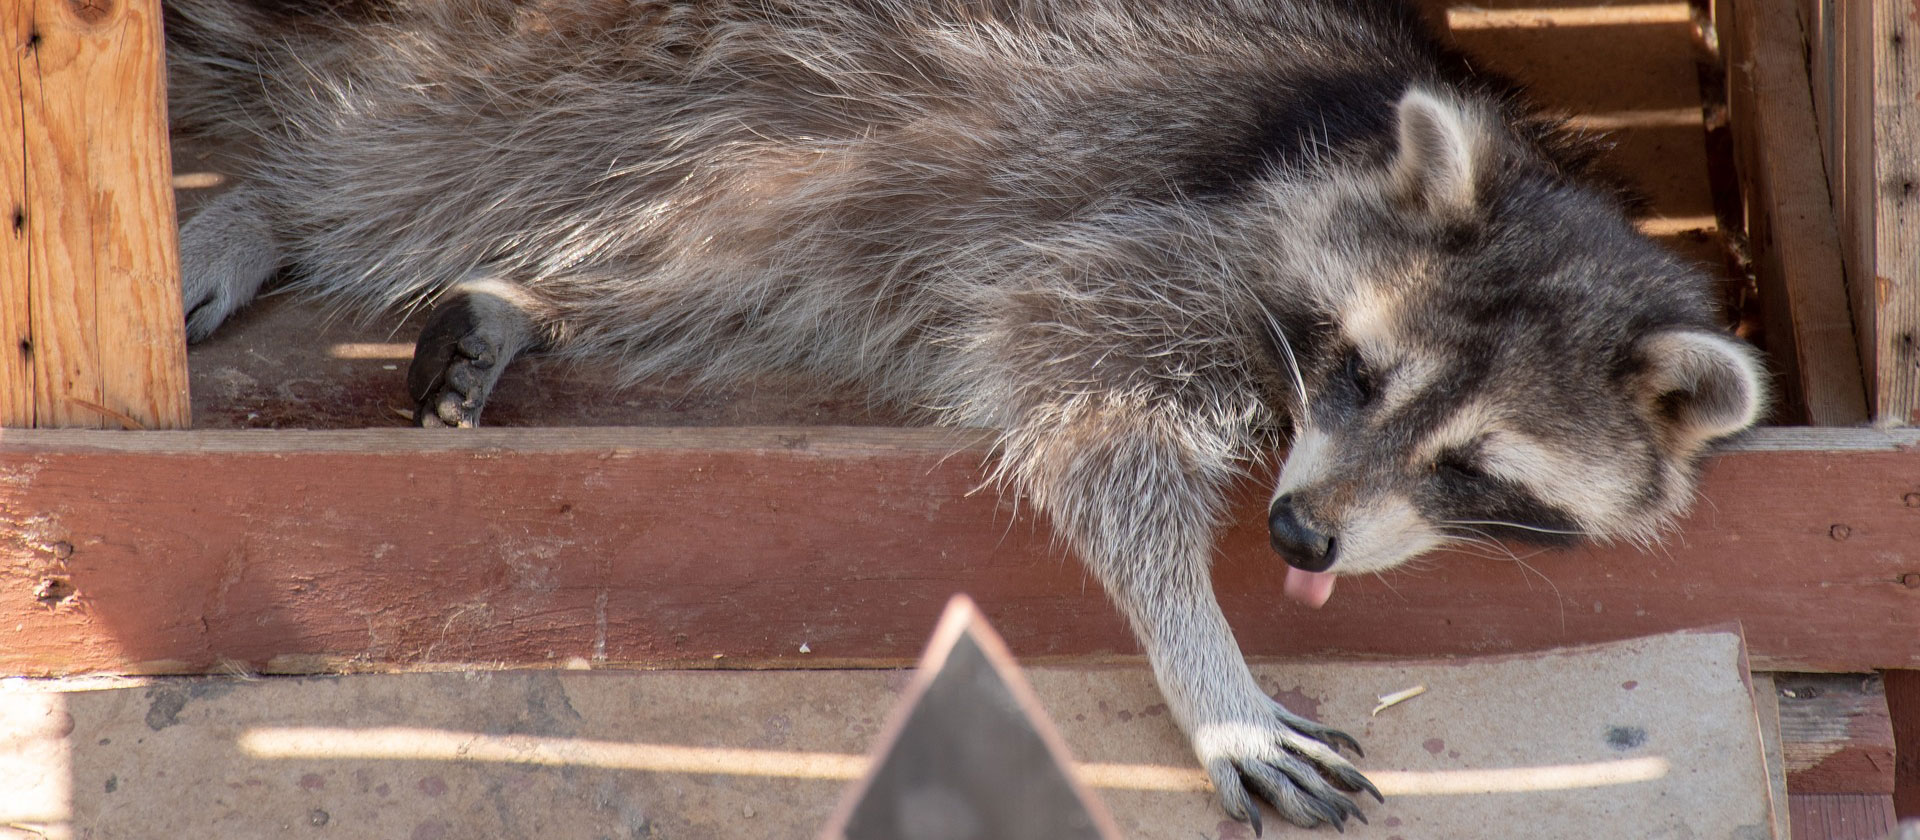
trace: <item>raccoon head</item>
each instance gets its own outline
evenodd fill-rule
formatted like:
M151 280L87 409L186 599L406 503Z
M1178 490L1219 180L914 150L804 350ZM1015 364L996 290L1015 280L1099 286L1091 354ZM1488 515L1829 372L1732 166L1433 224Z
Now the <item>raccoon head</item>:
M1618 200L1569 176L1536 144L1512 129L1487 106L1415 89L1397 104L1397 135L1361 174L1345 176L1307 231L1319 255L1316 324L1272 322L1277 353L1291 357L1294 438L1269 507L1272 544L1290 565L1287 594L1316 606L1330 595L1334 574L1381 571L1448 543L1502 540L1563 544L1583 538L1647 540L1689 504L1696 462L1710 443L1753 425L1765 404L1761 369L1752 349L1717 329L1711 279L1683 265L1631 227Z

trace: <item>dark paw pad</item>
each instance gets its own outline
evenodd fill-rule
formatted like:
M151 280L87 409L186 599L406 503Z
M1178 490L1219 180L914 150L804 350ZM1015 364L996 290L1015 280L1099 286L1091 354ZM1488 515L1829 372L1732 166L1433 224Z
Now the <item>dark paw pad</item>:
M482 409L501 374L504 351L501 340L491 335L487 323L480 315L469 296L447 299L433 310L417 342L407 379L409 395L416 406L415 422L424 427L449 426L467 428L477 426Z

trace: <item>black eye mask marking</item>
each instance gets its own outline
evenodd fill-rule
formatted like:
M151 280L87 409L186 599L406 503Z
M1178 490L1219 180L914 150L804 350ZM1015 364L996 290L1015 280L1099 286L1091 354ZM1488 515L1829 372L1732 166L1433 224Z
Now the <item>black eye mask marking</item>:
M1378 381L1373 371L1368 367L1357 349L1349 349L1343 362L1343 374L1347 383L1353 390L1357 398L1357 404L1363 406L1371 404L1378 395Z
M1520 484L1488 475L1480 465L1477 444L1445 451L1433 465L1433 476L1421 497L1423 511L1446 531L1462 535L1491 538L1548 547L1566 547L1580 542L1580 527L1572 515L1542 500Z

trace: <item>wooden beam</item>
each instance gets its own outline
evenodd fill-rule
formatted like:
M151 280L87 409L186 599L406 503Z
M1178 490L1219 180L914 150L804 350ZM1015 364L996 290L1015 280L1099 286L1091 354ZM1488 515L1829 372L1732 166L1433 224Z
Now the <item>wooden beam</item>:
M1866 394L1847 296L1840 241L1824 171L1797 0L1746 0L1731 17L1727 42L1730 120L1747 213L1747 225L1759 279L1769 347L1783 376L1785 408L1805 422L1820 426L1853 425L1868 420Z
M187 379L163 91L164 74L158 0L15 0L0 10L0 33L7 49L0 70L0 124L0 176L5 182L10 244L0 263L0 392L0 425L177 428L188 425Z
M410 430L129 433L34 430L0 432L0 626L12 631L0 654L0 673L197 672L226 667L299 672L439 663L801 666L906 662L949 595L970 593L1024 659L1136 654L1137 647L1098 587L1025 510L981 484L989 454L980 435L930 430L784 429L485 429L453 435ZM1666 544L1648 553L1626 546L1488 558L1462 554L1432 558L1417 570L1344 580L1328 608L1307 611L1281 597L1282 567L1265 544L1263 480L1246 483L1221 543L1214 580L1243 648L1253 656L1426 656L1524 651L1742 620L1758 668L1858 671L1920 663L1920 431L1765 429L1706 468L1701 503Z
M1136 653L1135 644L1092 580L1033 518L980 483L989 454L980 436L932 430L548 430L116 433L33 430L0 434L0 625L14 630L0 651L0 672L197 671L230 665L282 672L437 662L668 664L804 665L905 663L948 595L971 594L1025 659ZM1665 548L1615 547L1505 556L1439 556L1416 571L1344 580L1330 607L1315 613L1287 602L1263 524L1264 485L1248 482L1220 546L1214 584L1247 652L1261 656L1440 656L1533 650L1741 619L1758 667L1852 670L1920 665L1920 432L1765 430L1707 468L1702 501Z

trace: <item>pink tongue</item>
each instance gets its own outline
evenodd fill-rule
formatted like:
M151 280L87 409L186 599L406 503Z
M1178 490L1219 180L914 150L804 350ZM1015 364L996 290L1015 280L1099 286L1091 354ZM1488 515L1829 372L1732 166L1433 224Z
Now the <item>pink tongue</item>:
M1283 591L1286 596L1313 608L1321 608L1330 598L1335 584L1335 575L1330 572L1309 572L1289 567L1284 582Z

